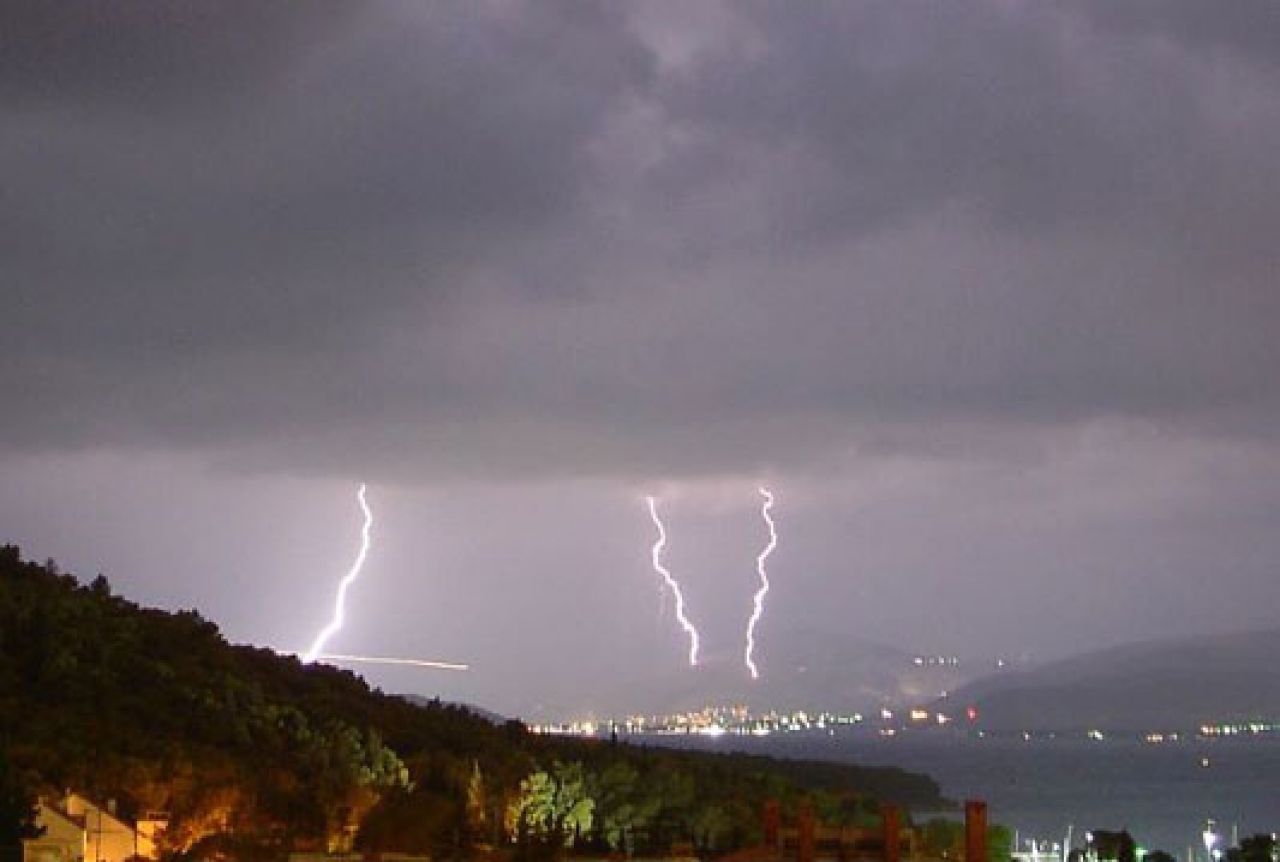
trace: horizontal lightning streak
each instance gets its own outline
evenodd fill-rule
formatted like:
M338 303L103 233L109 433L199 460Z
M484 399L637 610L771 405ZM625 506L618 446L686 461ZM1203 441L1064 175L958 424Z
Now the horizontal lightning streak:
M392 665L399 665L455 671L466 671L471 668L468 664L427 660L423 659L352 655L342 654L320 654L314 658L327 661Z

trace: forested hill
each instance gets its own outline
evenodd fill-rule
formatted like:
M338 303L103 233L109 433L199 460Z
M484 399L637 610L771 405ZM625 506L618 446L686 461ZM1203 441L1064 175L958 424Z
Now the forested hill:
M1275 657L1280 650L1280 629L1232 634L1197 636L1129 644L1079 655L1022 671L1004 673L952 690L946 704L977 707L981 729L999 732L1045 731L1080 732L1090 729L1119 733L1162 731L1193 732L1203 724L1273 720L1280 712L1280 677L1274 672Z
M456 706L414 703L378 692L348 670L304 664L269 650L228 644L215 626L193 611L173 613L141 607L113 594L105 577L84 585L52 564L24 563L16 547L3 546L0 557L0 752L34 795L73 788L100 800L116 799L125 815L154 810L170 812L167 846L174 853L223 849L238 858L353 840L359 848L454 854L478 845L525 847L570 844L580 848L660 851L677 842L692 842L711 853L755 840L761 804L772 796L791 806L806 797L826 819L865 820L875 798L922 806L938 804L938 786L926 777L889 769L773 761L766 758L668 751L530 735L519 723L495 724Z

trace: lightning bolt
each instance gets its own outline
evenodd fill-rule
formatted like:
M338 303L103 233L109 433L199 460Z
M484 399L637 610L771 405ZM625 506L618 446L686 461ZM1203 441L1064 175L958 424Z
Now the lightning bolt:
M667 541L665 529L658 513L655 497L647 496L646 500L651 518L658 532L658 537L651 549L652 565L654 569L663 579L675 598L675 615L680 625L689 637L689 666L698 666L699 637L698 632L686 615L684 598L678 583L662 563L661 556Z
M333 619L319 634L303 658L304 662L311 663L320 657L325 643L345 622L345 599L347 590L360 573L370 548L373 514L366 500L366 484L361 484L358 490L357 498L364 515L364 523L362 528L360 549L355 560L339 585Z
M337 654L320 654L306 660L310 661L317 659L322 660L349 663L359 663L412 666L423 668L456 671L465 671L470 669L469 665L460 663L435 661L411 658L402 658Z
M769 540L757 558L756 566L761 585L754 595L753 600L754 607L747 626L744 661L753 679L759 679L759 671L753 659L753 654L755 645L754 636L755 627L762 616L764 607L764 599L770 587L765 565L767 559L777 546L776 526L770 514L774 501L773 493L761 486L758 491L764 499L761 509L761 515L768 528Z

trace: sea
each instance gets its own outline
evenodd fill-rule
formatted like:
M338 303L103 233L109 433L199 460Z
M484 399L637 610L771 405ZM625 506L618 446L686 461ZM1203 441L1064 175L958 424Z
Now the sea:
M1262 738L1209 740L1197 738L1154 744L1137 739L1003 738L905 733L891 738L849 731L810 731L757 738L736 736L663 738L679 746L744 751L781 757L832 760L871 766L893 766L933 776L949 800L980 799L988 802L990 819L1016 831L1021 851L1028 841L1064 843L1070 829L1073 846L1080 846L1087 831L1127 829L1141 848L1165 850L1184 862L1207 862L1203 834L1210 818L1225 850L1233 838L1280 831L1280 740Z

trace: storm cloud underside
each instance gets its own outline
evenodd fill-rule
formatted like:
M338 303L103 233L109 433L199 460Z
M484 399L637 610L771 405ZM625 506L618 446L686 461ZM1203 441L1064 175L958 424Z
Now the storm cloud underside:
M634 507L640 485L660 481L691 549L679 560L712 657L739 649L743 534L752 535L751 489L764 477L788 499L788 543L771 562L793 574L771 602L764 642L785 644L790 629L856 630L900 646L1002 652L1041 636L1036 616L1074 607L1085 621L1036 645L1053 654L1121 636L1273 623L1280 467L1280 174L1279 15L1273 3L1200 4L840 3L442 4L14 3L0 13L0 269L7 337L0 372L0 519L31 552L107 573L135 598L206 608L236 636L297 649L306 630L224 587L246 565L290 595L352 545L345 533L267 549L255 564L233 552L231 506L286 522L279 542L322 519L340 528L351 476L388 487L386 549L371 556L356 611L389 624L335 651L459 655L498 672L467 675L454 693L512 709L571 695L604 672L641 677L668 662L602 646L533 690L523 669L581 643L534 625L525 645L495 644L435 615L488 614L493 626L558 617L570 593L597 619L582 633L622 631L663 651L671 637L621 622L630 588L651 604ZM136 543L168 496L208 516L198 542L176 522L152 554ZM399 617L393 593L416 604L442 642L414 641L427 626ZM95 515L94 488L118 487L117 512ZM129 474L165 477L165 495L141 487ZM323 619L321 599L296 614ZM1025 613L998 614L992 595Z

